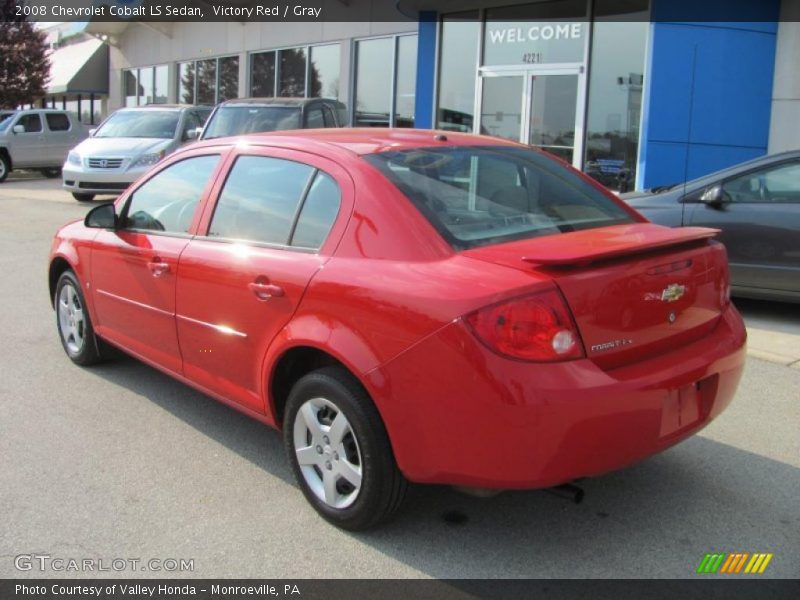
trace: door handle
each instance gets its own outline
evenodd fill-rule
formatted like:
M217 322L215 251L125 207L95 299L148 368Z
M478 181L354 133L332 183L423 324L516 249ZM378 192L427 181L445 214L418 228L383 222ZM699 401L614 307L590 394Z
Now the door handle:
M281 297L285 294L284 289L280 286L269 283L268 278L260 278L248 284L248 288L254 293L259 300L265 301L273 297Z
M160 258L156 257L151 261L147 263L149 269L154 277L160 277L166 273L170 271L170 266L167 262L162 262Z

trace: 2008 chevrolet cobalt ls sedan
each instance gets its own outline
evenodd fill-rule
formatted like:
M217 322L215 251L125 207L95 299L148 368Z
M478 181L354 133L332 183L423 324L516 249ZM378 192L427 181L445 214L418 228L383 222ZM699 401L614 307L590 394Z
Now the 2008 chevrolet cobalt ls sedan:
M112 204L101 205L59 231L52 246L48 280L66 355L81 366L96 363L112 345L283 432L287 452L303 494L323 517L344 528L359 529L380 523L399 506L408 481L500 489L546 487L614 470L656 453L694 434L725 409L734 394L743 368L745 336L742 320L730 302L726 253L710 228L671 229L652 224L573 168L536 150L494 138L425 131L358 129L302 131L221 139L196 144L169 157Z

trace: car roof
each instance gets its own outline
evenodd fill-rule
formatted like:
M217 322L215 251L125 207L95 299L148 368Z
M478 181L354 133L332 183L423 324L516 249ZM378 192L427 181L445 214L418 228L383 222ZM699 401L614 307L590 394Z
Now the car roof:
M293 107L301 106L316 102L322 101L334 104L342 104L335 99L323 98L283 97L254 97L252 98L240 98L224 101L220 106L233 106L237 105L254 106L270 106Z
M421 147L490 145L495 146L528 147L518 143L495 137L443 131L395 128L366 128L345 128L301 129L259 133L223 138L216 138L190 146L195 149L200 145L212 146L242 144L281 146L303 149L324 151L333 147L357 155L364 155L392 150L397 151L408 150Z
M179 104L148 104L146 105L131 107L124 107L117 110L122 111L156 110L169 110L176 111L192 109L211 109L211 106L203 105Z

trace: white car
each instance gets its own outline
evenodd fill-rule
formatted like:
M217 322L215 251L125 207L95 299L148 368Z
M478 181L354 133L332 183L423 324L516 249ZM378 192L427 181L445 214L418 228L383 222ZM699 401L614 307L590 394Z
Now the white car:
M142 107L119 109L111 115L85 140L70 151L62 168L63 186L77 201L91 201L96 194L119 194L161 159L185 143L196 138L196 131L203 126L211 111L211 107L176 105L150 105Z

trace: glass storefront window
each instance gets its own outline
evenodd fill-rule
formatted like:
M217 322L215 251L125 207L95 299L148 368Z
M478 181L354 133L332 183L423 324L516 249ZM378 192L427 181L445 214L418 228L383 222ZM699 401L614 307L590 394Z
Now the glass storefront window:
M481 25L478 19L478 12L471 12L446 16L442 21L438 96L437 127L441 129L462 132L472 132L477 66L477 56Z
M305 48L293 48L279 51L279 91L278 95L284 97L306 97L306 52Z
M251 55L251 65L250 80L251 84L250 93L251 97L271 97L275 96L275 84L276 52L262 52Z
M507 65L526 65L583 62L585 43L588 32L588 23L579 21L586 16L587 1L583 0L556 0L551 2L487 9L484 37L484 49L483 64L488 66Z
M397 68L395 90L395 106L394 127L414 127L417 54L418 36L399 36L397 40Z
M523 78L519 76L501 76L499 77L486 77L483 82L483 100L481 104L481 133L504 138L519 142L522 119L522 98L524 86Z
M395 38L388 37L379 39L361 40L357 42L356 55L357 64L356 71L355 110L354 126L389 127L392 99L391 95L393 74L392 69Z
M642 13L614 14L613 6L620 2L606 0L596 0L596 13L593 28L591 63L588 96L587 131L584 170L604 185L616 190L626 191L634 187L636 171L647 34L648 30L647 1L629 2L625 6L638 5Z
M315 46L310 48L309 97L339 98L340 72L340 47L338 43L333 45Z
M140 87L139 100L139 105L146 105L153 102L153 67L148 67L139 69L139 83Z
M154 67L154 82L152 103L159 104L167 103L168 99L168 74L169 70L167 65L162 65Z
M195 62L186 62L178 64L178 102L186 104L195 104Z
M196 103L212 105L216 103L216 90L217 86L216 82L217 62L216 58L208 60L202 60L196 61L196 72L197 84Z
M126 70L123 72L125 95L125 107L138 106L139 87L138 82L138 71L134 69L132 70Z
M220 102L238 97L239 67L239 56L231 56L219 59L219 92L217 102Z

